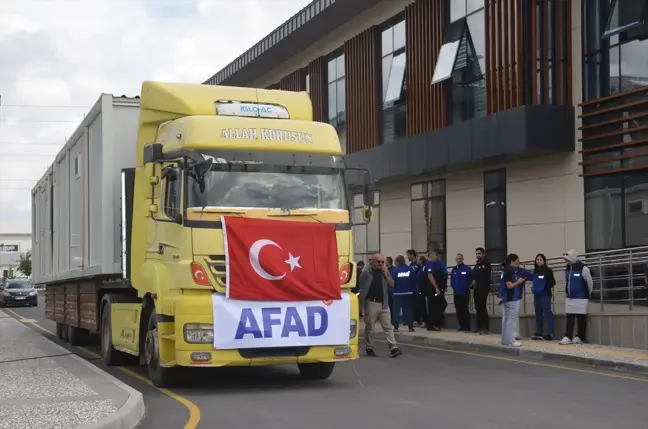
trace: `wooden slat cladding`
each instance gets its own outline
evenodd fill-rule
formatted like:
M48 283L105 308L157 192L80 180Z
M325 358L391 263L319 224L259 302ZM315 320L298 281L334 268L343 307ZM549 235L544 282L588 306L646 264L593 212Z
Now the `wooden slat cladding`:
M572 101L571 48L571 0L487 0L485 17L486 39L486 65L487 111L490 114L527 104L553 104L570 105Z
M308 71L310 92L310 96L313 107L313 121L326 122L326 77L325 60L322 56L312 61L308 66Z
M380 137L379 126L379 110L380 106L379 97L379 58L378 32L376 27L371 27L349 40L344 45L346 85L346 112L347 118L346 149L348 154L378 146Z
M446 126L447 122L446 111L446 100L444 92L444 84L430 85L437 60L443 41L445 26L445 2L440 0L417 0L405 8L407 58L406 63L407 104L406 131L408 136L421 134L440 129Z
M641 87L632 90L585 102L581 104L582 134L582 148L583 160L580 164L583 168L582 175L586 177L648 169L648 87Z
M305 77L302 69L299 69L281 79L279 83L279 88L282 90L299 92L300 91L305 91L306 87L305 82Z
M523 2L532 0L487 0L485 11L486 67L487 113L489 114L524 105L524 90L523 86L524 78L524 25Z

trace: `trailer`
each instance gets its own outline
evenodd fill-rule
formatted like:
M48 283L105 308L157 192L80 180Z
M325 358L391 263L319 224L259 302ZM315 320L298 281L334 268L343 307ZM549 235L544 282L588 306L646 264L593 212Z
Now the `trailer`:
M35 284L46 285L46 318L57 322L57 335L75 344L84 341L88 334L99 330L99 297L110 290L119 289L134 293L130 285L122 281L128 253L125 249L126 205L122 198L122 170L134 169L136 161L136 144L140 98L102 94L55 158L53 163L32 190L32 253L33 263L32 279Z

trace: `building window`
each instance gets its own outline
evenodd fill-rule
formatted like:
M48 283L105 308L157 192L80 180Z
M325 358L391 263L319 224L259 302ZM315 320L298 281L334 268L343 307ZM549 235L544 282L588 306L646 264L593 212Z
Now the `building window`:
M328 122L336 128L344 151L346 147L346 108L345 65L345 60L344 53L331 59L328 63L328 71L327 75L328 79Z
M645 18L648 13L648 3L644 0L593 0L583 3L584 48L583 87L583 100L590 100L648 85L648 25Z
M373 219L366 225L357 225L353 227L354 237L354 254L356 260L368 260L369 256L380 251L380 207L379 190L374 193ZM355 194L353 198L353 214L354 222L363 223L362 211L363 207L363 194Z
M498 169L484 172L484 209L485 241L484 246L490 259L495 262L503 261L507 254L507 223L506 192L506 173L505 169Z
M424 253L431 250L442 250L445 254L446 246L446 188L445 180L437 180L429 182L413 184L411 188L411 238L412 246L417 252Z
M449 0L450 4L450 18L451 22L444 37L444 42L439 54L432 82L434 84L450 79L449 94L450 123L456 123L470 119L484 116L486 112L485 63L485 14L483 1L465 0Z
M627 174L616 174L587 178L585 182L585 206L586 250L590 252L648 245L648 171L639 171Z
M406 62L405 48L406 44L406 29L404 19L382 30L381 39L382 71L382 143L389 143L406 136L406 124L405 120L406 108L406 80L405 76Z

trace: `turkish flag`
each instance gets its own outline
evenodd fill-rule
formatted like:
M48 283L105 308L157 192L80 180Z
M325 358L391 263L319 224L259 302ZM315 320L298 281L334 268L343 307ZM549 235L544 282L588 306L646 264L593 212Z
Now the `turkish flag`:
M242 300L265 301L296 301L337 300L341 299L341 292L335 227L326 223L285 221L226 216L222 218L225 241L227 298Z

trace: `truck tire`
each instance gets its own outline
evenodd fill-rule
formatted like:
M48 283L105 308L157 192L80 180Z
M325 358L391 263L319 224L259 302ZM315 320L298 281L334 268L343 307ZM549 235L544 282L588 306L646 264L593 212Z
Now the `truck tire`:
M174 380L173 376L175 371L171 368L162 367L160 363L159 344L160 340L157 323L157 315L155 309L152 309L148 322L146 335L144 345L145 360L149 378L154 386L159 387L169 387L173 384Z
M308 380L324 380L329 378L332 374L335 366L335 362L319 362L321 363L298 364L298 368L300 372L301 378Z
M103 362L110 366L118 366L123 364L126 359L126 354L115 349L112 342L111 321L111 314L110 301L104 305L101 317L100 333L101 353Z

